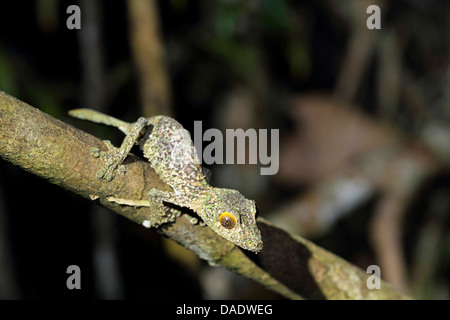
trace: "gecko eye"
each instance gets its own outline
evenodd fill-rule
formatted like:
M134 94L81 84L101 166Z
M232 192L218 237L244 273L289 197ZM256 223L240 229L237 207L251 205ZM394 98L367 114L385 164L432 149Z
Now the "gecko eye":
M219 221L224 228L228 229L232 229L236 224L236 218L231 214L227 212L223 212L219 217Z

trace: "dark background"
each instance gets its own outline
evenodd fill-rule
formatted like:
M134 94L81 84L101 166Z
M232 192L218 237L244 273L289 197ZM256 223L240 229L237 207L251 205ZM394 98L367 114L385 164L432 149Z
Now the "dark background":
M202 120L204 130L213 127L221 129L237 127L280 129L280 176L259 176L259 166L235 165L212 165L212 185L235 188L256 201L262 216L270 219L282 214L315 221L293 230L364 269L371 264L381 264L382 278L385 270L372 243L370 222L382 197L391 194L390 182L379 183L365 200L358 201L342 214L337 214L325 227L314 212L306 218L298 217L288 204L311 200L317 187L330 185L334 175L353 168L353 160L380 153L384 145L371 139L387 131L407 147L414 141L412 161L423 155L431 159L430 172L404 202L400 234L403 262L407 267L401 287L415 297L431 299L448 299L450 294L449 180L448 169L450 132L449 49L449 5L447 1L383 1L382 8L382 29L368 31L365 25L367 6L381 1L205 1L170 0L157 2L172 103L165 110L192 132L194 120ZM191 253L151 232L14 166L0 159L0 298L7 299L127 299L222 298L251 299L279 297L258 285L223 270L210 267ZM139 74L130 43L130 18L126 1L93 1L99 12L94 18L101 38L98 46L86 49L99 53L102 69L101 90L88 85L89 71L83 64L79 31L66 29L67 7L74 3L81 7L83 29L87 23L85 1L11 1L0 4L0 90L92 134L119 144L123 136L115 130L69 118L66 111L80 107L98 108L121 119L133 121L147 112L143 109ZM354 114L363 115L361 127L352 137L365 137L366 130L376 132L358 143L349 160L339 152L354 147L339 134L352 123L345 122ZM335 136L297 141L302 128L297 101L301 101L312 110L310 127L319 135L335 128ZM67 267L73 264L81 267L82 290L66 289ZM314 154L301 163L285 155L294 152L296 143ZM359 52L363 56L359 74L353 68ZM330 116L330 111L339 113L345 109L343 116ZM323 158L331 164L321 166ZM370 40L375 33L378 40Z

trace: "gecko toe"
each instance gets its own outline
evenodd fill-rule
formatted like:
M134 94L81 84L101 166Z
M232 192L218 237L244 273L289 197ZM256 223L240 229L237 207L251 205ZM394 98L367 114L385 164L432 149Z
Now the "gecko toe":
M120 173L118 174L124 175L126 172L126 167L123 165L119 165L117 171Z
M92 147L91 149L90 147L90 152L91 156L95 158L99 158L100 156L100 150L98 148Z

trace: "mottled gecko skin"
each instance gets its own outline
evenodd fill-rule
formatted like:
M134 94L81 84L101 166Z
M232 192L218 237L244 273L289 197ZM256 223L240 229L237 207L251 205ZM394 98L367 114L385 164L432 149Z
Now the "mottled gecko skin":
M120 148L112 148L105 156L105 168L99 173L98 178L109 180L113 179L115 173L129 152L134 143L138 142L141 149L155 171L164 182L171 186L174 192L169 192L153 189L149 192L149 201L152 206L160 208L164 215L151 222L151 226L156 227L163 223L172 221L176 218L167 207L163 206L164 202L191 209L213 230L231 242L243 248L258 253L262 248L261 234L256 225L256 207L254 201L246 199L242 194L235 190L220 188L215 188L209 185L203 173L195 148L188 132L175 120L166 116L156 116L149 118L140 118L134 123L128 123L89 109L77 109L69 112L72 116L117 127L127 135Z

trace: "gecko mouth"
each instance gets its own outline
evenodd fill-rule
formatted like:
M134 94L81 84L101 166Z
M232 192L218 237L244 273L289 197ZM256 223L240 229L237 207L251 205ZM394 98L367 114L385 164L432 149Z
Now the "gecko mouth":
M262 240L258 242L254 242L250 244L246 244L244 248L245 249L249 251L251 251L256 254L260 252L262 250L263 246Z

